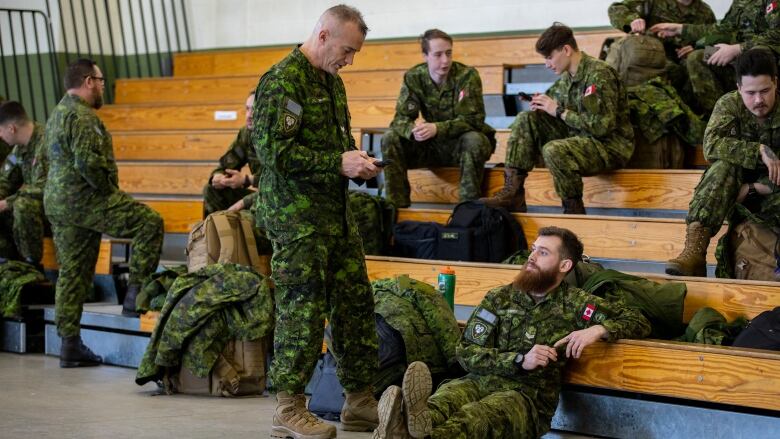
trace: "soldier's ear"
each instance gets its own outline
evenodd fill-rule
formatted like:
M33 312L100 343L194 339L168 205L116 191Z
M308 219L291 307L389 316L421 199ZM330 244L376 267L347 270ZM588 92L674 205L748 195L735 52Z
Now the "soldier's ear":
M563 273L568 273L571 269L573 267L573 263L571 259L563 259L559 264L559 271Z

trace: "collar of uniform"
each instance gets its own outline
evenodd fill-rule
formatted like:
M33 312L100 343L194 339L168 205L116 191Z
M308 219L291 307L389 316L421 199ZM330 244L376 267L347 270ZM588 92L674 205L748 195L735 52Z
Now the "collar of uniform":
M769 115L770 123L770 128L780 128L780 111L777 110L780 105L780 90L777 91L775 98L775 103L774 107L772 111Z
M581 81L585 78L586 73L589 69L589 65L595 60L585 52L581 52L582 56L575 75L571 80L572 83Z
M44 133L44 129L45 129L43 125L37 122L34 122L34 129L29 142L28 141L28 145L33 145L37 144L37 143L43 135Z
M455 78L457 75L459 68L456 64L458 64L453 61L450 69L448 73L447 77L441 85L436 84L431 77L430 73L427 68L427 64L423 63L425 70L425 80L430 84L427 84L440 92L451 89L455 88Z
M321 83L329 87L332 77L329 73L315 67L303 53L300 49L300 44L292 53L293 58L303 69L306 75L311 81Z
M91 109L88 104L84 99L79 96L74 94L66 93L62 100L64 102L68 102L79 105L82 105Z
M558 295L562 291L568 288L565 282L561 282L559 286L548 293L540 302L536 303L534 299L527 293L512 286L512 300L525 308L529 308L529 309L542 304L551 300Z

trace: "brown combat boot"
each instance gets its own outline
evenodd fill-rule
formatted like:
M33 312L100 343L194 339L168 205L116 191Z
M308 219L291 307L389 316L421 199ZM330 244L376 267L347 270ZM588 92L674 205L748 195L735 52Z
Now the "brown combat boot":
M424 362L416 361L409 365L404 375L402 383L402 395L407 418L407 426L410 436L417 439L422 439L430 435L432 431L432 420L427 401L431 394L432 388L432 380L430 372L427 366Z
M586 214L584 204L582 198L570 198L562 201L563 211L564 214Z
M506 167L504 175L504 187L491 197L480 198L479 201L490 207L502 207L511 212L527 212L527 207L525 198L524 183L527 173L516 168Z
M665 270L667 274L681 276L693 276L706 277L706 253L712 234L711 230L698 222L694 222L687 225L685 247L679 256L667 262Z
M372 436L372 439L410 439L411 437L408 432L404 416L403 409L402 392L400 387L394 385L387 388L380 399L378 404L379 424Z
M273 417L270 437L282 439L290 438L297 439L329 439L336 438L337 432L335 427L326 423L315 416L307 409L305 395L302 394L290 395L286 392L280 392L276 394L277 400L277 407Z
M345 431L372 431L379 425L377 402L370 387L358 392L345 392L345 401L340 414L341 429Z

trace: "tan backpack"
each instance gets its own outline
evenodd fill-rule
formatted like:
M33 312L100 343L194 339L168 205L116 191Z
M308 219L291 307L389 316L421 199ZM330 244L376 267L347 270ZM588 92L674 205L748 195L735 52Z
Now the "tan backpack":
M664 74L667 65L667 61L663 43L657 37L646 35L630 34L624 37L616 39L609 48L605 61L616 70L620 78L626 87L640 84L656 76Z
M679 138L675 133L668 133L662 136L653 143L648 142L639 130L635 129L635 148L632 157L624 168L631 169L681 169L684 167L685 151L684 147Z
M750 221L746 221L734 227L731 237L734 259L734 272L735 278L740 279L775 281L779 280L774 273L777 266L776 253L780 250L777 231L767 226Z

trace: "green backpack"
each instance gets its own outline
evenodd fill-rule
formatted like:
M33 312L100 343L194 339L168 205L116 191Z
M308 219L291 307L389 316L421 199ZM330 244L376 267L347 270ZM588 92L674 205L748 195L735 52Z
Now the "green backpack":
M397 216L397 211L394 205L389 201L380 196L373 196L363 192L351 191L349 196L351 211L363 243L363 247L365 255L389 255L392 233Z
M653 36L632 34L615 40L609 48L605 61L616 70L622 82L627 87L640 84L656 76L663 75L666 69L667 61L663 43L657 38Z

